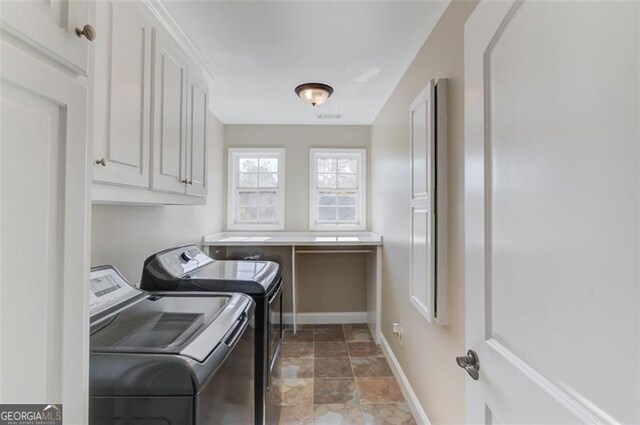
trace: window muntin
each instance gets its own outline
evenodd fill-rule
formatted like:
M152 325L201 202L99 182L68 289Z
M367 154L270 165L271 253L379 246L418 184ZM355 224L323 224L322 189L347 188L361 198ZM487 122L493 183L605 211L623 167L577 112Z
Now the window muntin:
M310 229L362 230L365 226L364 220L365 196L365 150L344 149L327 150L311 149L310 183Z
M257 150L233 148L229 150L230 162L229 213L228 228L238 230L248 229L261 230L278 230L283 228L284 219L284 149L263 149Z

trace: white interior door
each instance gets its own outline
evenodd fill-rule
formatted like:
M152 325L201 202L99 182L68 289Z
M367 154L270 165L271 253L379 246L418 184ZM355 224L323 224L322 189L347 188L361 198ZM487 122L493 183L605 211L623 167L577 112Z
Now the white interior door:
M82 424L87 422L88 390L88 270L89 264L88 221L89 210L88 193L86 122L87 90L74 79L53 70L41 62L2 41L0 47L2 66L0 85L1 124L0 129L0 403L32 403L41 404L62 403L65 423Z
M467 380L468 423L640 423L639 264L640 255L639 158L640 3L634 2L485 2L480 3L466 25L465 43L466 139L465 227L466 248L466 344L479 355L480 371L479 381Z

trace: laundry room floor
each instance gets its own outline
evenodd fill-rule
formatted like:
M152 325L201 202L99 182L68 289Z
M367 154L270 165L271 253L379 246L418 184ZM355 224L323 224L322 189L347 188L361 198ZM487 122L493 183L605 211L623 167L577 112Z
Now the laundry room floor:
M387 362L380 349L374 342L366 324L358 325L302 325L295 335L290 327L286 329L277 372L277 378L272 384L269 396L278 398L272 401L281 404L280 425L325 425L410 425L416 423Z

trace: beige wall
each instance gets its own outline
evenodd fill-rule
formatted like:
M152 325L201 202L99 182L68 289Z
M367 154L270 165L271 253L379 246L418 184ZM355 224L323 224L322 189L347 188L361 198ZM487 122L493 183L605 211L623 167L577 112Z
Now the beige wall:
M302 313L345 312L366 312L366 285L369 275L367 271L367 256L358 254L323 254L319 255L305 254L297 256L297 272L299 297L298 302L298 311ZM215 259L241 259L257 255L265 259L278 262L282 267L283 283L283 310L287 313L292 311L292 279L291 247L285 246L271 246L269 247L222 247L210 248L209 255Z
M370 146L370 126L294 125L225 125L224 131L225 153L229 147L278 147L286 149L286 183L285 231L308 231L309 180L309 148L366 148ZM225 212L225 228L226 226L226 210Z
M369 164L370 126L296 125L225 125L225 156L228 147L282 147L286 149L286 183L285 231L308 231L309 180L309 148L366 148ZM320 256L306 256L297 260L297 276L299 288L298 307L300 312L347 312L366 311L366 282L367 278L366 257L362 255L325 254ZM291 267L290 248L287 252L274 248L249 251L236 249L228 251L229 258L239 258L250 253L259 255L282 263L285 283L284 302L284 311L291 311ZM323 274L318 274L317 270L323 270ZM226 227L226 216L223 225Z
M463 208L464 78L463 50L464 24L476 5L476 1L459 1L453 0L374 122L372 128L371 155L372 171L372 230L384 235L383 283L382 294L382 331L399 361L432 424L464 423L465 387L466 374L455 365L454 357L464 352L464 271ZM448 122L449 234L449 299L450 325L443 327L430 325L409 301L409 213L410 186L409 163L409 105L431 78L449 78ZM392 325L395 321L401 323L404 329L403 345L392 335Z
M139 282L144 259L149 255L159 250L180 244L191 243L201 244L202 236L222 230L222 213L224 202L222 191L223 179L223 126L213 115L209 114L208 121L209 146L208 171L209 192L206 206L136 206L114 205L92 205L92 265L113 264L132 282Z

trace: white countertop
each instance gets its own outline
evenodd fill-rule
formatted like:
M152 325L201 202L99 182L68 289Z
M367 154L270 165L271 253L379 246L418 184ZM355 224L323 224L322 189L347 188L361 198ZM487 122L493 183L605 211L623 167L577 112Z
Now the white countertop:
M382 236L371 232L287 232L224 232L209 235L204 237L203 242L203 246L382 246Z

